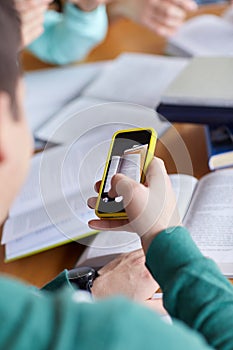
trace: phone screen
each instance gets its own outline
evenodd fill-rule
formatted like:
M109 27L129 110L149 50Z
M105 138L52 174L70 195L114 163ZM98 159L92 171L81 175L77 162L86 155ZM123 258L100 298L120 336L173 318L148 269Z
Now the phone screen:
M110 157L107 167L106 175L104 182L98 209L99 213L115 213L124 212L123 201L122 197L111 198L107 195L111 187L111 180L114 175L118 173L121 173L131 178L137 182L141 182L143 174L143 170L145 163L151 138L151 130L140 130L138 131L126 132L117 134L115 138Z

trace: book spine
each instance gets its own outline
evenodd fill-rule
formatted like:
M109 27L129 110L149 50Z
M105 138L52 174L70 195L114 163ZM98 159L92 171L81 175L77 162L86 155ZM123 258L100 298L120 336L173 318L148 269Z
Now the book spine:
M208 156L208 160L209 160L213 152L212 146L211 137L210 127L207 125L205 125L205 129L204 127L205 133L206 147Z
M160 103L156 110L161 120L172 122L206 124L212 124L217 125L228 124L233 122L233 107L212 107L202 106L180 105Z
M230 135L226 134L226 130L230 130L232 129L231 125L218 127L211 125L205 127L206 143L208 154L208 163L210 170L215 170L223 168L232 167L233 165L233 142L230 141Z
M209 125L206 125L205 128L205 133L206 145L208 157L208 163L209 169L213 171L215 169L212 165L211 159L213 154L215 154L215 150L214 150L211 138L211 129Z

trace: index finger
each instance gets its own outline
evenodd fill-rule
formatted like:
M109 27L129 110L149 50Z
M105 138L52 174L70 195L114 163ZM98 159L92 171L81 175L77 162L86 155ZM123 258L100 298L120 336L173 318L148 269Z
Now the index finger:
M87 203L89 208L91 209L95 209L97 201L97 197L92 197L88 199Z
M101 180L100 180L96 182L94 186L94 189L98 194L100 189L101 184Z

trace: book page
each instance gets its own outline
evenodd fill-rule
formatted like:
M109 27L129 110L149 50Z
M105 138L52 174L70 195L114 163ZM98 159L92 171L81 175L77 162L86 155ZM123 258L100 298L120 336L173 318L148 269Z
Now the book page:
M80 95L81 91L99 74L107 63L108 62L103 62L99 63L85 64L67 67L47 69L26 73L25 76L26 94L25 105L26 113L31 131L36 132L37 128L47 121L65 105L76 97Z
M161 121L156 113L153 109L131 103L115 102L111 102L94 98L84 97L80 97L73 101L62 109L50 120L41 127L35 134L40 140L48 140L53 143L60 144L69 144L84 136L96 138L96 142L98 142L98 134L102 135L106 133L107 137L113 136L108 133L112 130L113 133L121 129L126 129L140 127L142 128L150 126L154 128L160 137L171 125L167 122Z
M88 212L86 201L89 196L94 194L93 185L95 181L96 168L99 167L98 156L95 163L90 163L90 166L83 166L83 172L80 176L80 169L83 163L83 155L78 144L74 144L73 147L56 147L37 155L32 159L30 172L26 182L15 202L10 212L4 227L2 239L2 243L6 243L47 227L52 225L61 223L65 220L71 219L76 215L80 216L82 212ZM79 179L82 174L82 179L82 188L80 190ZM106 146L106 154L108 148Z
M189 230L194 240L205 256L209 257L216 261L225 275L233 275L233 169L226 169L209 174L200 180L188 213L185 220L185 225Z
M20 193L16 199L10 211L9 216L12 217L26 212L28 213L43 206L42 195L43 197L43 188L46 188L46 198L50 203L60 198L61 192L61 180L62 182L63 190L68 194L72 192L77 187L76 174L77 169L73 168L73 159L77 159L77 166L79 163L78 161L81 157L81 153L78 146L71 149L66 147L54 147L42 153L37 154L31 158L30 170L25 183ZM68 153L70 157L66 157Z
M91 107L93 107L106 102L107 101L102 101L98 99L94 99L82 97L78 97L63 106L54 114L50 114L50 118L43 123L34 133L35 137L40 140L48 141L56 143L66 143L68 137L66 129L63 134L62 130L62 125L67 122L67 120L73 117L74 115L79 113L82 114L82 111ZM77 124L81 124L79 120ZM62 136L61 134L62 131Z
M66 196L59 201L53 202L51 204L47 204L37 209L33 210L28 213L12 217L6 221L3 230L3 234L1 243L4 244L18 239L49 227L54 226L64 234L69 236L70 232L69 226L71 222L73 227L75 222L77 228L83 225L87 226L88 220L96 218L94 211L88 208L86 201L79 193L75 194ZM79 231L77 230L75 235L79 235ZM90 228L85 232L91 232Z
M233 25L229 23L225 20L217 16L211 15L202 15L193 18L184 23L177 33L169 39L166 51L170 54L178 54L181 56L232 56L233 52L233 44L232 40L233 32Z
M137 234L129 232L119 231L109 232L111 231L105 231L97 234L97 235L85 238L79 242L83 244L87 246L87 247L81 256L77 261L76 266L92 266L96 268L102 267L112 260L120 254L125 253L136 250L141 248L141 244L139 236Z
M111 63L97 79L85 89L82 95L83 96L94 98L98 98L103 100L114 101L128 102L153 108L158 104L161 94L170 83L181 71L188 63L188 59L165 57L152 55L128 53L122 55Z
M5 255L6 261L17 258L36 253L43 250L50 249L54 247L71 241L75 241L81 237L95 233L95 231L91 231L87 224L83 223L86 222L91 218L89 211L83 217L84 221L70 220L63 223L62 227L53 225L49 226L17 239L6 243L5 248Z
M49 121L45 117L45 123L41 122L41 126L36 128L35 134L37 138L56 143L65 143L69 142L77 135L84 133L92 128L108 123L124 123L131 127L146 127L150 125L155 128L160 136L169 127L169 123L161 122L156 114L151 109L150 113L154 118L148 118L149 114L148 110L143 110L142 106L153 108L157 105L160 99L161 95L170 83L181 71L188 63L188 59L166 57L142 54L124 54L115 60L106 64L100 74L95 77L80 94L78 98L64 104L57 109L51 117ZM125 102L125 104L117 105L117 102Z
M182 220L183 220L187 212L189 207L198 182L198 180L192 176L184 174L170 174L169 177L171 181L172 186L175 193L180 216Z

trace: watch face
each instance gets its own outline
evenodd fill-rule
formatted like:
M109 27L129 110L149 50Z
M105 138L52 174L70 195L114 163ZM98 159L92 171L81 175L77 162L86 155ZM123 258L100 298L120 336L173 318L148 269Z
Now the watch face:
M92 269L88 267L79 267L81 268L77 268L77 278L81 278L87 276L89 276L90 275L92 271L91 271Z
M89 267L79 267L69 271L69 278L70 280L77 279L88 279L93 278L93 280L96 276L96 272L93 268Z
M98 272L94 269L90 267L79 267L68 271L68 278L72 284L75 284L79 289L84 290L91 292L91 288L93 284L94 279L97 277L98 277Z

